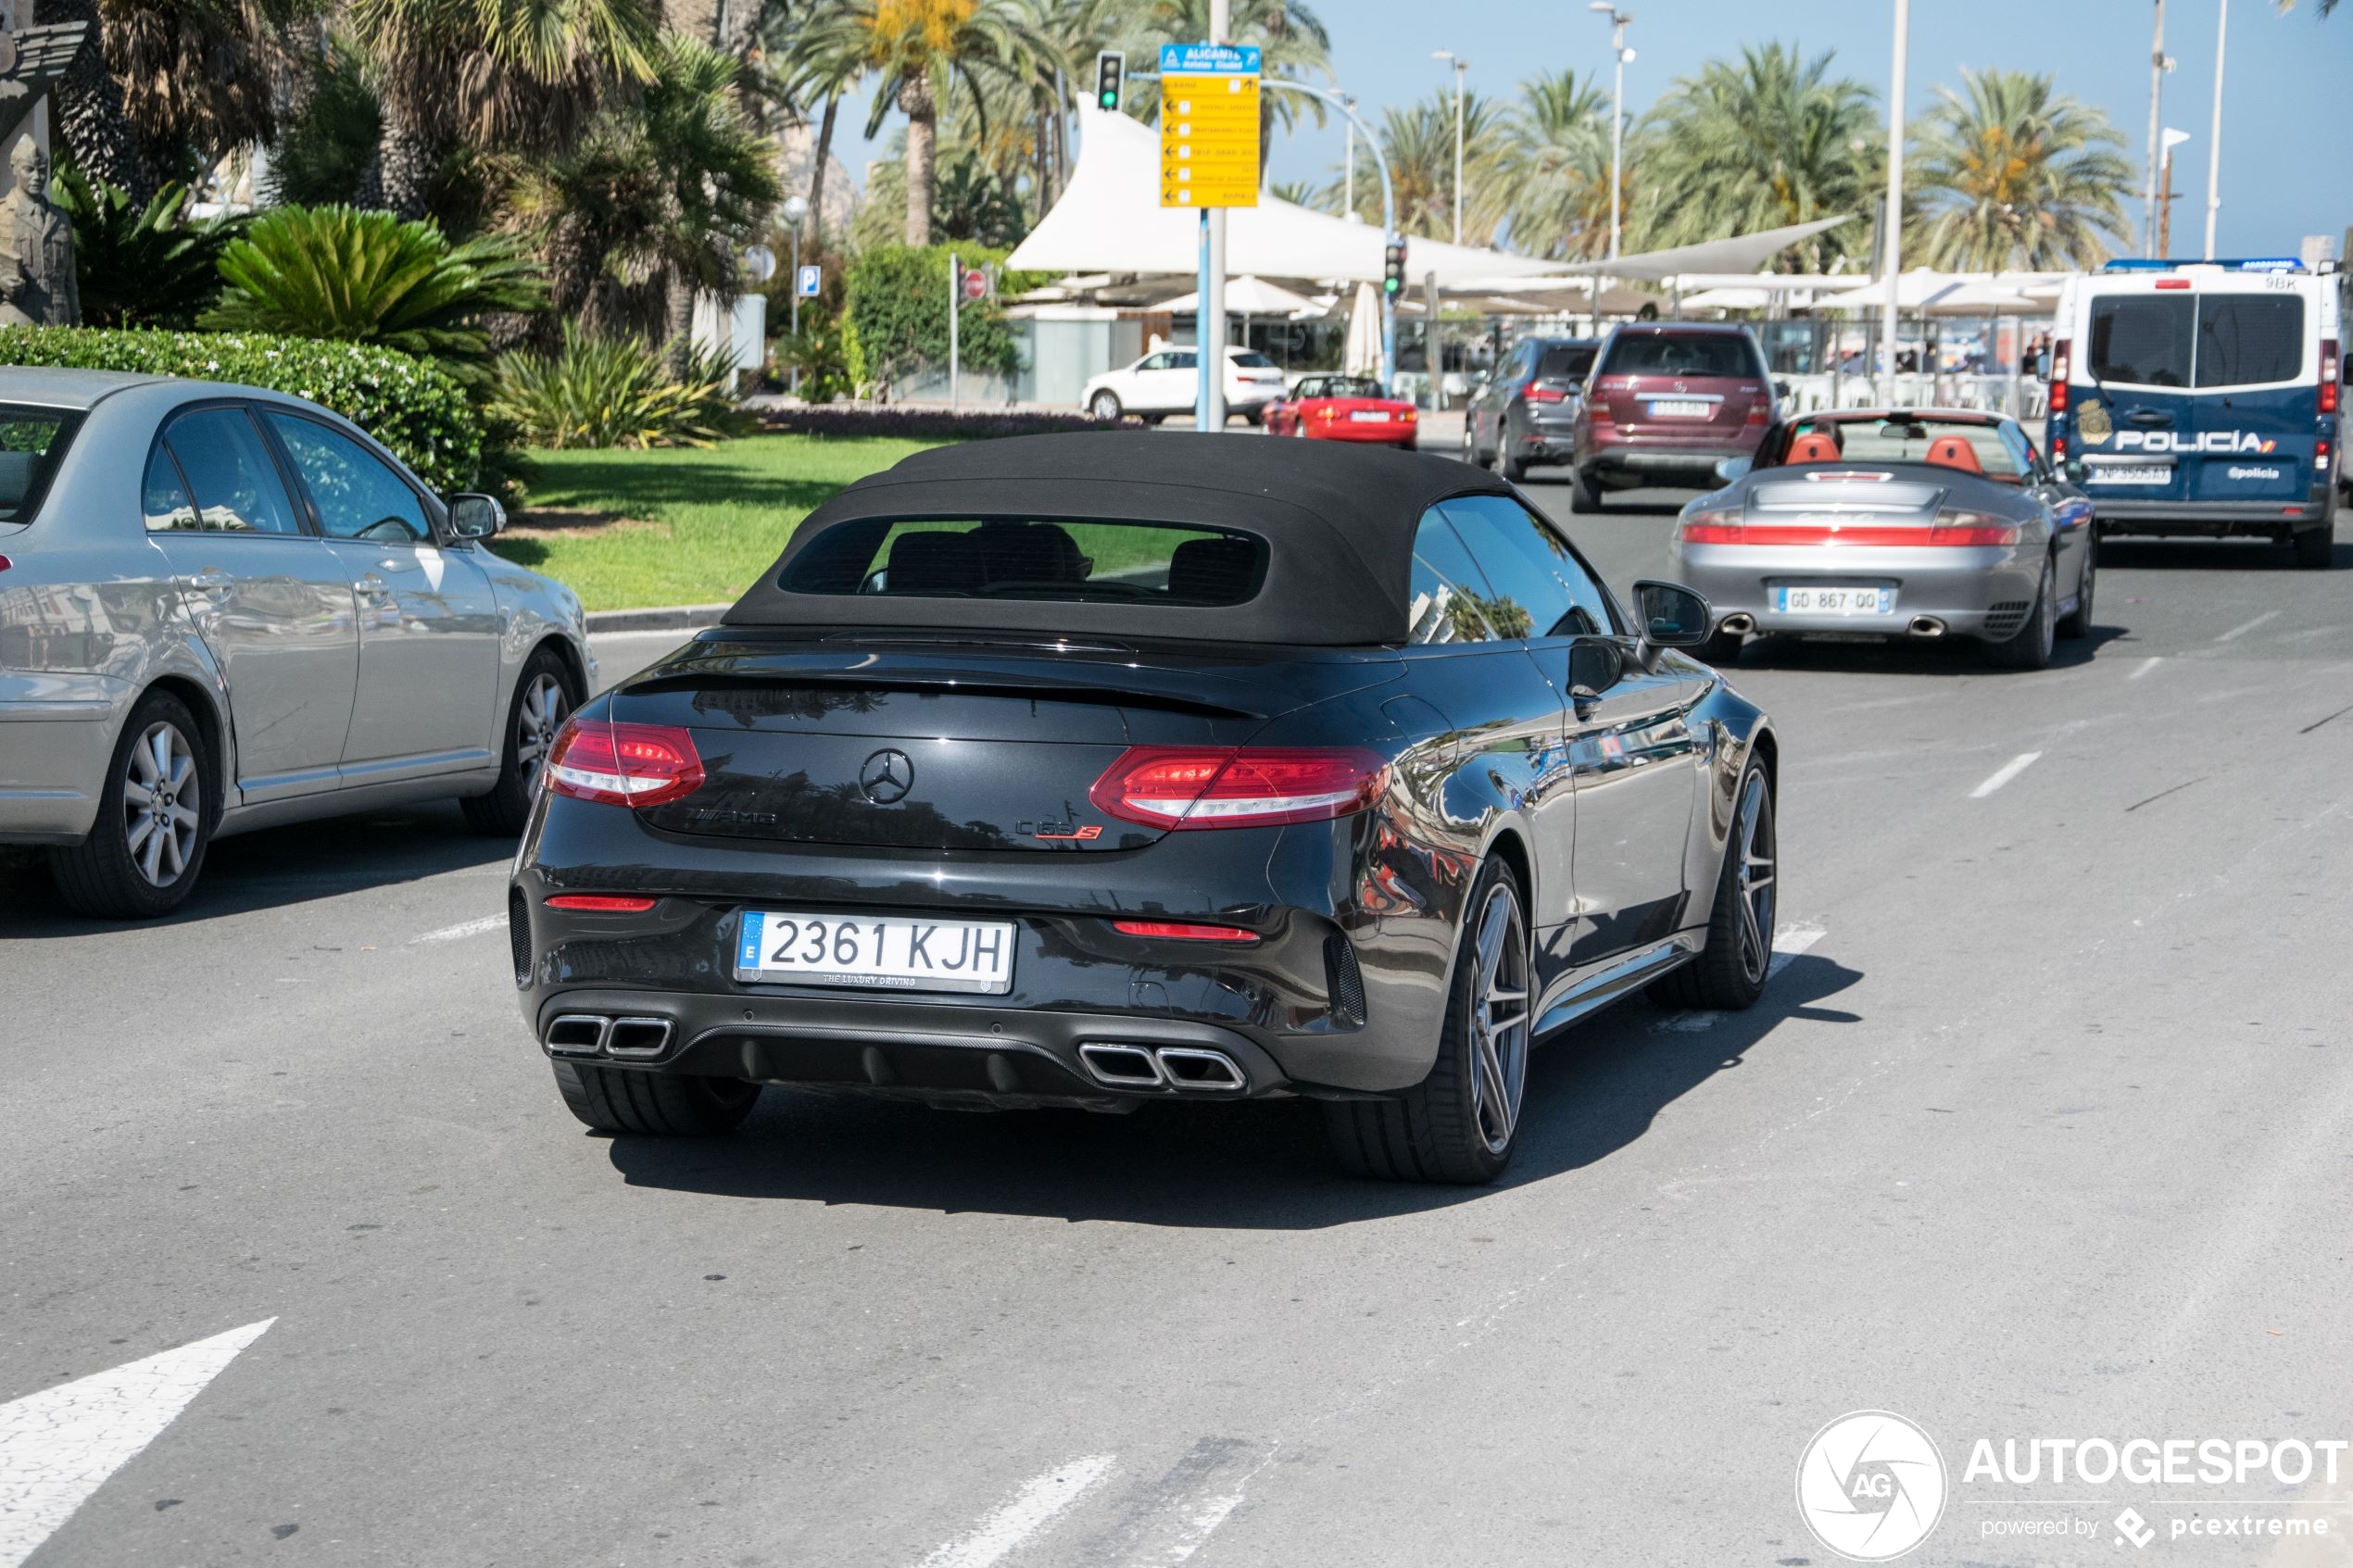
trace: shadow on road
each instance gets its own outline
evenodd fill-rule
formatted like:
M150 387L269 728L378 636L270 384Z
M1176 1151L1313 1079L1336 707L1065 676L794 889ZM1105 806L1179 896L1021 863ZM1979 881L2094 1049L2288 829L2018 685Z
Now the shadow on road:
M401 884L472 867L502 863L514 854L514 840L473 834L454 802L434 803L255 832L215 842L208 850L197 888L179 911L162 920L137 923L143 929L172 926ZM124 926L127 922L89 921L69 911L58 897L45 866L35 863L0 869L0 939L70 936Z
M2101 571L2137 570L2172 571L2245 571L2288 572L2296 571L2289 547L2260 539L2103 539L2099 544ZM2353 571L2353 545L2341 541L2334 543L2329 571Z
M1883 675L1979 675L1999 678L2011 673L1993 664L1989 646L1973 637L1954 635L1931 640L1882 640L1830 641L1783 636L1753 637L1744 645L1738 663L1725 667L1736 679L1743 669L1775 669ZM2058 640L2047 669L2073 668L2092 662L2107 645L2133 636L2130 627L2096 623L2086 637Z
M1858 981L1857 972L1816 956L1793 960L1750 1012L1702 1016L1667 1011L1640 999L1621 1005L1537 1053L1531 1067L1522 1144L1507 1179L1491 1189L1360 1183L1338 1174L1325 1156L1318 1107L1303 1100L1208 1106L1152 1103L1126 1116L1056 1111L963 1114L900 1103L769 1090L754 1118L734 1137L705 1142L614 1136L608 1157L630 1185L734 1198L1023 1215L1172 1226L1303 1231L1466 1204L1597 1163L1642 1135L1663 1107L1739 1062L1785 1018L1858 1022L1856 1015L1818 1006Z

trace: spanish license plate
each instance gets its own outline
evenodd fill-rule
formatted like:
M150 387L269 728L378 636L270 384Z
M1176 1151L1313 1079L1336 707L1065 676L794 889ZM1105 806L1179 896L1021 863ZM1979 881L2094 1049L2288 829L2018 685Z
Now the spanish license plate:
M749 909L742 917L734 969L737 980L869 989L1000 994L1010 990L1015 930L1012 922L948 921L902 917L855 917Z
M2086 483L2096 485L2116 484L2159 485L2170 484L2173 470L2170 464L2099 464L2089 467Z
M1714 411L1714 406L1708 402L1696 400L1655 399L1648 402L1648 408L1652 417L1664 418L1709 418Z
M1845 586L1780 587L1773 590L1774 608L1782 613L1856 616L1891 614L1895 608L1896 592L1894 588Z
M1349 416L1352 421L1364 422L1387 422L1390 417L1386 410L1353 410Z

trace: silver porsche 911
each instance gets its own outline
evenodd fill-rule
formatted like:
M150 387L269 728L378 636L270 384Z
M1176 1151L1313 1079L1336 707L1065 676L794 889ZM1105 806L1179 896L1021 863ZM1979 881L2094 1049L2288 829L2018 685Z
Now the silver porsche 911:
M512 834L523 824L548 742L594 685L582 608L573 592L480 547L504 519L488 495L435 496L385 448L315 403L248 387L121 373L0 368L0 847L44 851L66 901L86 914L157 916L186 898L215 835L421 798L459 797L477 829Z
M1747 634L1863 634L1903 639L1980 638L2001 666L2039 670L2051 659L2056 638L2088 635L2093 613L2096 547L2090 500L2045 458L2014 420L1967 410L1842 410L1801 416L1768 433L1754 462L1732 458L1718 469L1731 483L1684 508L1670 547L1675 575L1707 596L1722 619L1703 656L1718 664L1735 659Z

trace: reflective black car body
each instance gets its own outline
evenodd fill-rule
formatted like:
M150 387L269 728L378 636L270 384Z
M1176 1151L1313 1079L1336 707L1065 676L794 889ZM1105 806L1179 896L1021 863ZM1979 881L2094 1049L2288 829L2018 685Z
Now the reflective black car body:
M1666 973L1702 950L1743 781L1775 766L1766 721L1709 669L1640 637L1567 544L1503 482L1440 458L1201 436L1101 434L1016 439L923 455L846 492L809 519L773 575L715 628L584 709L578 722L691 735L698 784L652 807L545 795L515 864L510 907L522 1011L575 1103L589 1063L614 1093L658 1074L908 1096L934 1102L1128 1108L1147 1098L1395 1097L1432 1077L1474 893L1507 879L1529 927L1529 1039ZM960 518L1127 518L1260 531L1273 546L1254 598L1222 609L1098 600L1078 587L1063 602L779 592L826 548L826 532L942 512ZM846 988L740 977L738 944L749 910L858 924L882 916L1011 922L1011 976L998 995ZM1235 746L1257 754L1364 758L1365 794L1320 820L1176 830L1130 819L1104 784L1129 758ZM644 910L557 908L580 898L652 901ZM916 571L903 549L866 586ZM1090 1044L1143 1053L1089 1060Z

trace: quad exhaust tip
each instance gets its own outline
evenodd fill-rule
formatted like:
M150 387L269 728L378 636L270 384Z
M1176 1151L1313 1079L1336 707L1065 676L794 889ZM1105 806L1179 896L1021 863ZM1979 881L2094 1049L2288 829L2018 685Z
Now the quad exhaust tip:
M551 1053L572 1056L607 1055L624 1060L646 1060L660 1057L669 1045L673 1027L671 1019L635 1016L613 1017L592 1014L566 1014L551 1020L544 1040Z
M1135 1090L1171 1089L1185 1092L1234 1093L1248 1089L1248 1078L1239 1064L1226 1053L1206 1047L1165 1047L1087 1042L1077 1050L1090 1075L1107 1086Z

